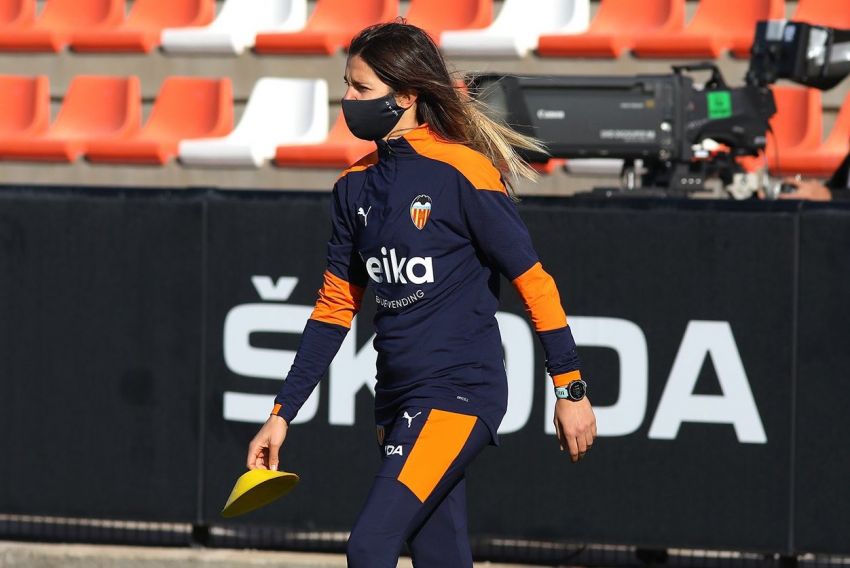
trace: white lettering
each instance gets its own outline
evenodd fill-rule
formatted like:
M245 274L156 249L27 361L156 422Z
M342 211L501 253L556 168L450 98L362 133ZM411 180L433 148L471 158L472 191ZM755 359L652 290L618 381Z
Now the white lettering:
M432 257L412 257L407 265L407 276L410 281L415 284L422 284L434 281L432 262ZM415 274L414 269L415 266L422 266L424 269L424 273L420 276Z
M549 120L564 119L566 114L564 110L560 110L538 109L536 113L537 118L543 120Z
M649 437L657 439L675 439L681 424L687 422L733 424L739 442L765 444L767 437L729 323L724 321L691 321L688 325L649 432ZM711 357L723 395L702 395L692 394L706 355Z
M576 343L580 346L609 348L615 351L619 360L618 395L617 401L609 406L594 406L594 412L597 418L597 430L599 436L623 436L631 434L639 429L645 419L648 391L648 356L646 339L640 327L628 320L616 318L571 316L570 324ZM555 399L554 390L551 386L551 379L547 378L547 407L554 407ZM551 417L547 415L545 422L547 432L551 434L555 432Z
M356 396L365 386L374 396L377 353L373 347L374 334L360 350L356 350L356 341L359 316L352 320L351 327L329 369L329 423L333 425L355 425Z
M379 296L375 295L376 303L386 308L396 309L402 307L406 307L424 297L424 293L421 289L417 289L415 292L399 299L392 300L388 300Z
M402 258L401 263L398 262L395 249L390 249L390 256L392 264L393 276L394 280L399 283L407 283L403 276L402 269L406 260L405 258ZM384 252L384 249L381 250Z
M396 455L403 456L403 446L401 445L396 446L388 444L385 447L385 455L389 456L392 455Z
M387 253L386 248L382 247L381 250L382 255L384 255L382 258L382 262L384 273L387 277L387 281L391 283L393 282L392 274L390 268L388 264L388 260L386 256Z
M223 340L224 361L229 370L238 376L283 381L294 360L296 351L255 347L250 344L251 333L267 332L278 333L301 333L312 311L312 307L304 306L258 303L239 305L230 310L224 321ZM254 395L226 392L224 396L224 418L228 420L262 423L266 421L273 404L274 396ZM311 420L317 412L320 394L317 388L305 403L293 423L302 423Z
M732 425L740 443L767 443L767 436L729 322L723 321L690 321L687 327L650 427L648 438L663 440L675 439L683 422ZM626 436L638 431L646 419L649 386L647 341L643 331L632 321L615 318L571 316L570 322L578 346L611 348L619 359L618 398L613 404L594 407L600 436ZM301 333L312 311L312 306L255 303L234 306L224 319L223 352L226 367L237 376L282 381L295 358L295 351L254 347L249 341L253 333ZM528 422L534 402L534 336L526 317L499 311L496 315L502 336L510 394L507 411L498 431L504 434L520 431ZM329 369L329 424L350 426L356 423L356 398L365 386L374 395L377 354L372 345L375 335L360 349L356 349L357 317ZM395 249L382 248L383 259L371 258L365 263L370 276L379 283L384 276L391 282L433 282L432 258L398 258ZM266 421L275 396L229 391L224 393L223 415L226 420L259 423ZM288 299L297 283L296 278L282 277L275 282L267 276L254 276L251 281L262 298ZM709 355L722 390L722 395L699 395L693 393L701 368ZM319 389L315 389L293 422L304 423L314 419L319 405ZM390 301L376 296L377 304L389 308L403 308L423 298L425 293L420 289L404 297ZM546 407L552 409L555 401L551 380L546 376ZM386 455L402 455L402 446L385 446ZM551 435L555 431L547 411L544 430ZM424 274L416 275L414 267L423 267ZM595 379L590 377L591 390Z
M503 348L505 353L505 366L508 379L508 389L509 395L507 411L498 429L498 433L509 433L518 431L526 425L532 410L534 390L534 343L535 339L525 318L514 314L499 311L496 316L502 339Z
M652 141L656 139L656 132L652 130L645 130L635 129L631 130L627 129L604 129L599 131L599 137L603 140L613 139L631 141Z
M367 272L372 280L379 283L383 282L381 266L380 261L376 258L372 257L367 260L365 264Z
M261 299L265 301L279 301L284 302L288 300L292 293L298 282L298 278L284 276L279 278L275 284L269 276L261 275L256 275L251 278L254 287Z
M433 257L398 257L395 247L387 251L386 247L381 247L382 258L370 257L365 262L367 272L372 280L379 283L384 282L384 277L388 283L408 284L408 281L415 284L434 283ZM416 274L414 268L422 266L423 274Z

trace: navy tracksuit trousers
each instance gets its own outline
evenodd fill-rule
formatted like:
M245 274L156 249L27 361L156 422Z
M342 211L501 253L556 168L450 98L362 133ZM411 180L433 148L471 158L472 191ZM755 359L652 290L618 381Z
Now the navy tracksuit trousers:
M467 532L465 477L466 466L491 442L491 434L482 421L474 416L427 408L405 408L385 430L379 427L379 442L382 448L382 464L350 536L347 549L348 568L395 568L404 543L408 543L415 568L472 568L472 559Z

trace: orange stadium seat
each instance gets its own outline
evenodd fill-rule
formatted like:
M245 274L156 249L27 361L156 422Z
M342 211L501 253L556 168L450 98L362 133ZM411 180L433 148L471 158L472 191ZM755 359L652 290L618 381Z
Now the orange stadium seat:
M654 57L717 58L725 51L731 51L735 56L748 57L753 40L756 22L760 20L773 19L780 19L784 17L784 0L701 0L693 18L683 30L639 38L635 42L633 50L638 57Z
M636 38L652 35L660 35L679 32L684 28L685 0L641 0L638 10L635 0L601 0L598 11L593 19L587 32L571 35L541 35L537 50L540 56L606 57L611 58L619 57L624 51L631 49Z
M796 9L791 20L800 21L812 24L829 26L841 29L846 29L850 28L850 3L846 0L798 0Z
M764 152L771 172L785 171L784 161L791 159L798 152L805 152L816 148L821 144L822 126L821 92L811 88L789 87L774 87L770 87L774 95L777 111L770 121L771 131L767 133L767 140ZM764 156L756 158L742 157L740 161L747 170L759 169L764 163Z
M544 162L530 162L529 165L541 175L550 175L557 169L562 168L566 165L567 161L566 159L558 158L551 158Z
M215 0L136 0L126 20L108 28L92 29L86 27L74 33L71 39L71 48L76 51L87 52L150 52L160 45L162 29L206 25L213 20L215 13Z
M6 29L12 27L29 25L35 20L36 6L35 0L0 0L0 33L4 33Z
M140 83L138 77L78 76L72 80L56 120L44 131L28 135L20 134L0 138L0 158L19 160L72 162L85 152L87 145L93 141L102 141L106 143L127 137L138 131L141 123L141 100Z
M299 53L332 54L341 48L346 49L353 36L363 28L374 23L392 20L398 15L398 0L317 0L314 11L303 30L296 32L277 32L261 33L257 35L254 49L258 53L266 54L287 53Z
M343 116L340 112L325 141L318 144L294 145L286 145L278 146L274 160L275 165L285 167L315 167L343 169L349 166L376 149L374 143L356 138L350 133Z
M85 156L92 162L120 163L164 164L177 154L179 141L187 139L224 136L233 129L233 105L232 84L230 78L168 77L162 84L147 122L138 133L121 140L106 142L92 142Z
M489 25L493 19L493 0L411 0L406 18L410 23L425 29L438 45L443 31L454 30L481 29Z
M28 18L27 13L28 8L23 9L22 16L15 24L0 27L0 51L49 51L58 52L66 47L73 33L79 29L95 30L115 26L124 19L125 0L48 0L41 14L36 18Z
M839 113L829 135L824 142L814 146L808 146L796 148L789 152L781 152L778 167L782 173L801 173L821 177L830 177L850 151L850 93L845 98Z
M772 133L768 133L767 142L765 151L770 169L782 168L782 161L789 158L799 151L817 148L820 144L822 137L822 119L821 92L811 88L789 87L772 87L776 102L777 112L770 121Z
M47 130L50 118L50 104L49 81L48 77L43 75L34 77L1 75L0 80L0 138L37 135Z

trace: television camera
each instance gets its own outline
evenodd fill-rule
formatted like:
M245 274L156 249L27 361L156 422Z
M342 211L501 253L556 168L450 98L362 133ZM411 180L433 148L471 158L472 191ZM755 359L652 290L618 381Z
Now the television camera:
M707 183L720 183L728 194L743 199L759 189L774 197L780 186L763 175L747 174L736 158L762 154L776 105L769 86L781 79L824 90L834 87L850 72L850 30L840 30L793 21L777 20L758 22L744 86L730 87L713 62L674 66L671 75L604 76L525 76L482 74L470 78L470 93L484 102L489 110L520 132L540 139L554 158L618 158L624 160L620 188L597 188L605 193L656 194L686 196L706 189ZM546 160L546 156L521 150L521 156L531 161ZM692 74L707 71L710 77L703 83L697 83Z

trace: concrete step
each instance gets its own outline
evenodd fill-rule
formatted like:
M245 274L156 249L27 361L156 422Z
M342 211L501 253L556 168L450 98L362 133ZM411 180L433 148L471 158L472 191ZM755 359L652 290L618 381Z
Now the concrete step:
M249 568L264 567L287 568L346 568L346 560L343 554L332 554L277 552L249 550L145 547L77 544L59 544L0 542L0 568L185 568L194 566L208 568ZM485 563L476 563L476 568L523 568L518 565ZM412 568L410 560L405 558L400 561L399 568Z

